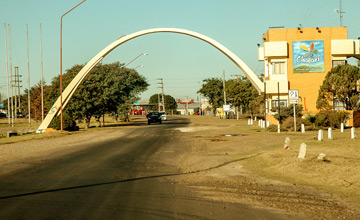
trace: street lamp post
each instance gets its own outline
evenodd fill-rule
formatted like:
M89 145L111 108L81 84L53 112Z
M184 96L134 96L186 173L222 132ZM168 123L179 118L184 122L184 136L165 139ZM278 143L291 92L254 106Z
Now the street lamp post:
M139 65L133 69L136 70L138 68L143 68L145 66L143 65Z
M150 55L147 53L142 53L140 54L132 60L125 65L124 67L128 66L128 65L134 61L141 56L145 55L143 56Z
M60 103L61 121L61 131L63 131L63 109L62 92L62 23L63 17L80 5L86 1L87 0L84 0L77 5L71 9L61 16L60 25Z

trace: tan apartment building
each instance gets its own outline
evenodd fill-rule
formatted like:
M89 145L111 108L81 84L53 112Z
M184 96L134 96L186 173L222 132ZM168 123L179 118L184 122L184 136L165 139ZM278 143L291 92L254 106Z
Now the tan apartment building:
M337 65L346 63L348 57L355 57L360 60L360 52L359 39L347 39L347 27L325 27L303 28L298 28L289 29L281 28L269 29L263 36L263 46L258 48L258 61L264 61L264 72L267 103L267 114L268 120L274 124L274 120L271 120L271 109L278 106L280 98L280 106L289 106L289 91L294 90L298 91L299 99L298 104L303 105L304 113L312 114L318 112L316 108L316 103L319 87L321 86L326 75L331 68Z

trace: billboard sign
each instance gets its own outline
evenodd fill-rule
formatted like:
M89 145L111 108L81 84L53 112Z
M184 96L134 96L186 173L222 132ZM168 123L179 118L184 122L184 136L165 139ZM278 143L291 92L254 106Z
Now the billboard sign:
M294 41L293 44L293 72L296 73L320 72L324 72L324 41L320 40L318 41Z

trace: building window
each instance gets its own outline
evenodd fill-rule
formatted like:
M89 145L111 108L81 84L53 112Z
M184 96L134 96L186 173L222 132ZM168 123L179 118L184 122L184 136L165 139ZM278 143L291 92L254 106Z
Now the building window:
M346 107L345 109L344 103L336 99L334 99L333 102L333 106L334 110L346 110Z
M281 107L287 107L287 100L280 100L280 108ZM272 108L277 107L279 106L279 104L278 106L279 100L272 100Z
M272 63L273 65L273 74L285 74L285 62L274 62Z
M333 68L340 65L345 65L346 64L346 60L333 60L332 62L332 66Z

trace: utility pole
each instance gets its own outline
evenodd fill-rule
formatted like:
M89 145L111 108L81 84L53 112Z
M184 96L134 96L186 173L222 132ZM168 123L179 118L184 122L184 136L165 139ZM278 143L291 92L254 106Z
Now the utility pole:
M160 113L160 94L158 92L158 110Z
M342 10L342 0L340 0L340 13L339 11L340 17L340 25L342 28L343 24L343 14L344 12Z
M11 45L11 35L10 24L8 24L9 34L9 54L10 66L9 70L10 68L10 79L11 95L11 114L10 113L9 118L11 115L12 122L12 127L14 127L14 110L13 99L13 95L12 78L13 78L12 71L12 62Z
M340 8L339 9L335 9L335 12L338 13L339 13L340 19L340 27L343 27L343 13L344 13L346 12L342 11L342 0L339 0Z
M225 70L223 70L223 85L224 99L224 104L226 105L227 104L226 99L226 94L225 79Z
M21 102L20 87L20 82L23 82L19 79L23 76L19 74L19 67L15 67L15 77L14 81L15 93L15 116L17 119L17 113L19 113L21 108Z
M18 99L18 104L19 112L21 112L21 96L20 91L21 85L20 87L20 82L23 82L20 80L20 76L21 77L23 76L19 74L19 70L18 70L17 71L17 85L19 98ZM18 69L18 66L17 68Z
M266 119L267 113L267 107L266 92L266 85L265 76L264 78L264 114L265 124L265 128L267 127L267 123Z
M226 97L226 93L225 78L225 70L223 70L223 85L224 99L224 105L227 105ZM225 112L225 120L227 117L227 112Z
M164 92L164 88L163 79L161 78L157 79L161 81L157 84L159 84L162 86L158 87L162 89L162 108L163 106L162 110L165 112L166 112L165 107Z
M236 106L237 111L236 109L237 115L237 121L239 117L239 111L241 115L242 113L242 106ZM232 75L230 76L234 76L237 77L238 80L241 81L241 76L243 75L238 74Z
M199 116L203 115L202 114L202 110L201 103L202 105L201 100L201 93L199 93ZM200 86L200 82L197 83L199 83L199 87ZM202 87L200 87L200 88L201 88Z
M28 75L28 116L29 128L31 125L31 115L30 98L30 72L29 55L29 45L28 28L28 24L26 25L27 39L27 59Z
M14 67L14 78L12 80L12 87L13 87L15 91L14 97L15 101L14 99L15 104L14 102L15 106L15 118L17 118L18 101L17 100L18 96L17 91L18 91L16 87L17 87L17 75L18 67Z
M44 119L44 93L43 88L44 84L43 69L43 58L42 41L42 26L40 23L40 42L41 58L41 100L42 116L42 122Z
M61 126L61 131L63 131L63 99L62 95L63 91L62 85L63 87L62 78L62 29L63 17L69 13L80 5L86 1L87 0L84 0L78 4L74 7L62 15L60 21L60 108ZM30 122L30 114L29 116L29 124ZM29 114L30 112L30 106L29 108Z
M8 58L8 52L7 37L6 24L4 24L5 41L6 55L6 64L7 80L7 87L8 103L8 111L7 113L8 117L8 121L9 127L11 126L11 122L10 115L11 117L10 104L10 90L9 79L9 75Z

